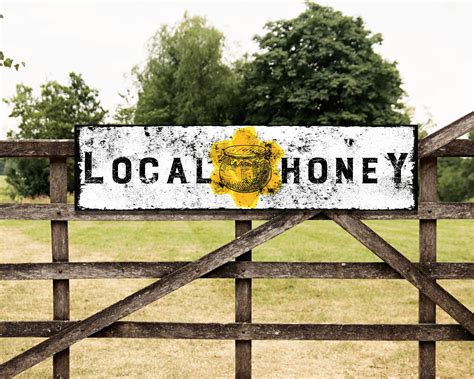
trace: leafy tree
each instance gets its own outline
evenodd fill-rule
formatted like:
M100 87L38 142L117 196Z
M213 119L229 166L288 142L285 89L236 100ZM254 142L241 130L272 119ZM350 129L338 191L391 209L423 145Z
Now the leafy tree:
M71 72L68 85L63 85L55 81L50 81L42 85L39 97L34 96L32 88L21 84L16 86L16 93L13 97L3 100L12 107L10 116L19 119L18 131L10 131L7 137L15 139L73 139L74 124L96 124L102 122L107 112L101 106L98 97L98 91L88 86L84 81L81 75ZM49 194L49 162L45 159L30 159L22 158L7 161L6 169L7 181L14 189L14 195L24 197L31 197ZM73 175L72 162L70 162L68 173L68 190L73 191Z
M441 201L464 201L474 199L474 158L466 158L451 157L447 158L438 158L438 194ZM469 139L474 139L474 132L470 132Z
M25 62L23 62L19 63L12 58L5 56L5 54L1 49L0 51L0 67L4 67L9 68L13 67L14 68L18 71L20 65L25 66ZM0 14L0 19L2 19L4 18L2 14Z
M395 63L387 61L374 51L374 45L382 44L381 34L373 34L366 29L362 18L350 18L331 8L308 2L306 10L294 19L266 23L266 34L254 37L260 47L260 51L254 54L254 59L243 66L242 73L245 79L244 90L246 97L246 122L260 124L328 124L409 123L409 117L403 113L404 109L401 99L404 93L401 87L401 79Z
M227 124L237 122L238 115L241 110L239 103L239 79L230 66L226 65L223 60L224 35L215 28L207 25L206 20L201 17L189 17L186 13L184 19L174 27L164 26L153 36L149 49L149 57L143 70L136 68L135 73L139 87L138 100L135 115L135 122L140 123L169 124Z
M117 106L114 117L114 121L121 124L133 124L135 117L136 107L133 102L131 91L128 89L125 95L120 93L119 92L119 96L123 99L124 103Z

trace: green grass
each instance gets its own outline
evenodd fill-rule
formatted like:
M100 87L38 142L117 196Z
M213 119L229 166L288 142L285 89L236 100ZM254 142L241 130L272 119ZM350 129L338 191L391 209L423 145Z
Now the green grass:
M185 222L147 222L143 221L121 222L69 222L71 260L95 260L97 251L111 260L135 260L153 257L162 260L185 260L194 259L227 242L233 235L234 222L207 222L203 221ZM259 261L348 261L360 262L379 261L377 257L334 223L327 221L312 221L300 225L260 247L256 248L253 259ZM472 220L439 220L438 225L438 260L442 262L460 262L472 260L474 241L473 224ZM411 220L397 220L395 221L366 221L368 225L412 260L418 260L418 222ZM50 223L46 221L24 221L0 220L0 226L11 227L34 241L44 244L50 244ZM254 223L255 227L261 223Z
M356 280L260 279L253 282L253 318L254 322L306 323L417 323L418 294L414 287L402 280ZM196 259L233 238L234 222L69 222L70 261L167 261ZM233 377L233 341L113 340L85 340L72 347L72 377ZM327 342L255 341L254 346L254 373L256 377L328 377L343 376L358 377L416 377L417 361L417 342ZM313 221L304 223L254 250L253 259L259 261L379 261L376 257L331 221ZM206 280L192 283L130 316L131 320L190 322L234 322L234 282L230 280ZM47 262L51 260L50 245L50 223L45 221L22 221L0 220L0 262ZM47 320L51 318L51 281L0 281L0 320ZM72 280L71 285L71 318L81 319L141 288L152 280ZM473 220L438 221L438 260L444 262L469 262L474 258ZM440 342L438 346L438 375L448 377L469 377L473 371L474 342ZM414 262L418 256L418 221L372 221L366 223ZM474 293L471 279L439 282L455 296L469 307L474 309ZM0 362L40 341L30 339L0 339ZM50 375L50 360L26 372L22 377L42 377ZM438 322L451 323L455 321L438 309ZM4 180L0 177L0 197L4 192Z

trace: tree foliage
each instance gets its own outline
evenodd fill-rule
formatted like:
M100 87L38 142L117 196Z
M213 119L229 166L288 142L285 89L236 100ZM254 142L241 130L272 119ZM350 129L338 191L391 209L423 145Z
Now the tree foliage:
M190 17L185 15L181 23L174 27L164 26L155 34L151 41L149 49L149 57L143 70L136 69L135 72L139 87L138 100L135 115L136 123L159 124L224 124L235 123L239 109L239 89L238 78L232 68L223 62L224 35L215 28L207 25L206 20L201 17Z
M246 122L261 124L328 124L409 123L409 117L403 113L401 79L395 63L384 60L374 49L374 45L382 44L381 34L373 34L365 28L362 18L346 17L341 13L330 8L307 2L307 9L294 19L266 23L266 35L254 37L260 46L260 51L254 55L254 59L243 66L242 73L245 79L246 111Z
M4 52L0 49L0 67L12 68L16 68L17 72L20 66L25 66L25 62L19 62L10 57L7 57ZM0 19L4 18L2 14L0 14Z
M120 124L133 124L135 119L136 106L133 101L133 97L129 88L125 94L119 92L119 95L122 99L123 102L116 107L115 113L113 117L114 121Z
M441 201L466 201L474 198L474 158L466 158L451 157L447 158L438 158L438 194ZM469 138L474 140L474 132L471 132Z
M42 85L39 96L35 96L31 87L21 84L16 86L16 93L13 97L3 100L13 108L9 116L17 118L19 122L17 131L10 131L7 137L15 139L73 139L74 124L94 124L101 123L104 119L106 112L100 104L98 97L98 91L88 86L80 75L72 72L69 76L69 83L64 85L54 81L50 81ZM5 170L7 177L7 182L14 188L14 195L24 197L31 197L49 194L49 162L45 159L30 159L23 158L8 160ZM73 188L73 172L71 164L68 171L68 188L71 192Z

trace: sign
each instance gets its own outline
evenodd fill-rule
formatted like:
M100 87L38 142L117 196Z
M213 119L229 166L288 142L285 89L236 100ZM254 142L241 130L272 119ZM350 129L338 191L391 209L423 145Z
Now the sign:
M146 210L169 209L305 209L410 210L416 208L417 175L416 170L416 126L410 126L187 126L76 126L75 134L76 154L76 192L75 205L77 210Z

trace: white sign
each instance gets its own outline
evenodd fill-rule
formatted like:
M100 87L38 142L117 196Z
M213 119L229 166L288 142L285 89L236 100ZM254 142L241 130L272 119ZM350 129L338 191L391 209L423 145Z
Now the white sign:
M146 210L169 209L319 209L395 210L416 208L416 127L408 126L188 126L76 126L76 195L75 204L77 210Z

